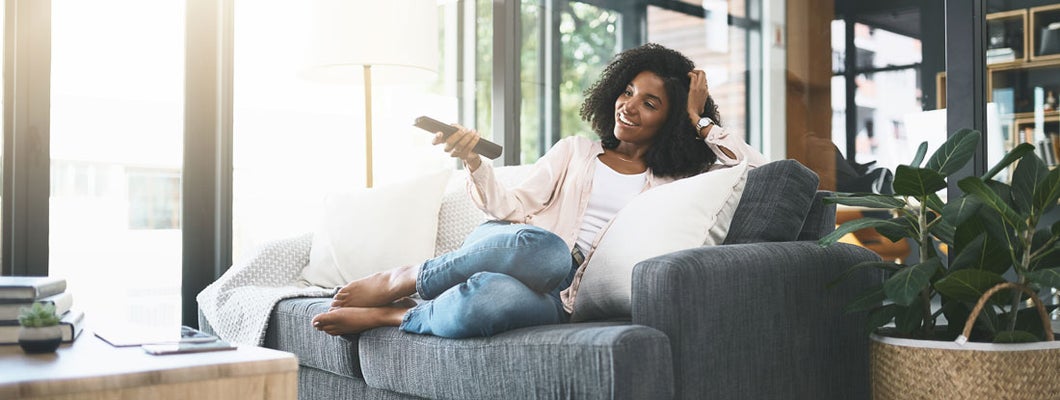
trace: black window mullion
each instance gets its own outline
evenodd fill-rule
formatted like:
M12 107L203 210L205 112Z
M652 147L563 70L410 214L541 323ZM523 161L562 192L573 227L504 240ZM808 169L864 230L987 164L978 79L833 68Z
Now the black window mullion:
M945 0L946 55L947 137L961 128L969 128L984 132L986 127L985 94L985 73L986 69L985 54L985 0ZM971 163L949 176L948 199L956 199L962 194L956 183L964 177L983 175L986 171L986 159L987 135L983 135Z
M4 71L4 120L2 242L3 252L2 275L46 276L48 272L49 238L50 150L51 0L8 0L5 4Z
M182 186L182 324L198 326L196 295L225 271L231 263L232 119L233 0L187 0L186 27L184 146L184 160Z
M520 78L519 80L521 45L520 35L521 29L521 8L519 0L505 0L493 2L493 45L492 122L493 138L499 140L504 148L503 156L497 161L507 165L517 165L521 163L520 128Z

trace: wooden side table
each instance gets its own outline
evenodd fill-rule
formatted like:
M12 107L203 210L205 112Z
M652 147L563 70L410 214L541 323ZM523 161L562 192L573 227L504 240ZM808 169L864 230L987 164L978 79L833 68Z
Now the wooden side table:
M18 345L0 345L0 398L5 399L199 399L258 399L293 400L297 398L297 359L293 354L259 347L239 346L237 350L155 356L147 354L139 347L116 348L99 339L86 329L72 344L63 344L55 354L26 355Z

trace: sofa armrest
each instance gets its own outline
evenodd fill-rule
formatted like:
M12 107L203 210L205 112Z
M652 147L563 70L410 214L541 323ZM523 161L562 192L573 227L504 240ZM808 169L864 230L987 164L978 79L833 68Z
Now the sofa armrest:
M803 399L865 399L869 397L868 344L864 314L845 314L843 307L859 293L879 282L878 276L868 269L830 290L824 286L849 267L861 261L878 260L878 256L864 248L840 243L823 249L814 242L801 241L712 246L680 251L643 261L633 271L632 322L658 329L669 337L672 348L676 398L757 399L780 398Z

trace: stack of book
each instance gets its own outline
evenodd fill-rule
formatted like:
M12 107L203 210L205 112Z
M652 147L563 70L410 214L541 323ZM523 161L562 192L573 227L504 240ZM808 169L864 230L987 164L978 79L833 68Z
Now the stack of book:
M994 48L986 50L986 60L987 64L992 64L996 63L1005 62L1015 61L1015 51L1011 48Z
M31 307L34 302L53 304L61 318L60 324L63 334L63 342L71 342L80 334L83 329L84 314L82 310L72 309L73 299L71 293L66 291L66 279L57 277L21 277L1 276L0 281L0 344L17 344L20 326L18 320L21 309Z

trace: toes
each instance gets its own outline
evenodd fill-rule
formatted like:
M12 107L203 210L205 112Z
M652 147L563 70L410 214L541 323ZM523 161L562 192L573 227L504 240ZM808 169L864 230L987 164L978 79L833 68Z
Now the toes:
M331 324L327 324L326 321L328 316L327 313L322 313L315 316L312 320L311 325L318 330L324 330Z

